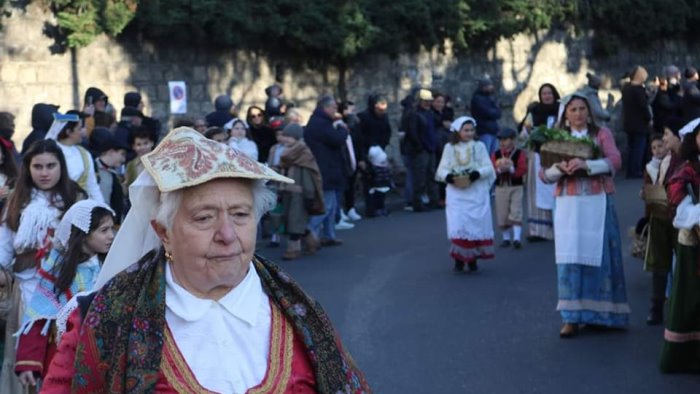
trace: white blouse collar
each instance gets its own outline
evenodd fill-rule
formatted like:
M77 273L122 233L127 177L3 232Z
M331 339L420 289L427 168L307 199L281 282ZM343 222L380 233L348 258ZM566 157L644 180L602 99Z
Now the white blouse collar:
M587 128L579 131L571 129L571 135L576 138L583 138L587 136L588 136L588 130Z
M172 313L187 321L196 321L202 318L217 304L224 308L228 313L251 326L255 326L258 319L260 304L266 300L259 277L251 261L246 277L234 288L218 301L203 299L194 296L174 281L169 263L166 264L166 305Z

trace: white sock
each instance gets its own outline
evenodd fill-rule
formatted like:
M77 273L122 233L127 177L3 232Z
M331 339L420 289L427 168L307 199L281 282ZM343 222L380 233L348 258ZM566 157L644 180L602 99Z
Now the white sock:
M506 228L508 229L503 229L502 233L503 241L510 241L510 228Z
M519 241L521 240L522 226L518 225L515 225L511 228L513 228L514 239L515 241Z

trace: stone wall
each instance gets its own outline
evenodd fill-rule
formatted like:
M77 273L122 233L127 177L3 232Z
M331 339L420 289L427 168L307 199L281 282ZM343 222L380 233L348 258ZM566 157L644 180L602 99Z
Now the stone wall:
M84 91L91 86L97 86L107 92L117 109L121 109L123 93L135 89L141 92L147 105L146 113L170 122L167 81L184 80L188 87L190 116L199 116L213 110L212 100L219 94L228 93L244 109L253 104L262 104L265 98L263 89L279 78L288 98L295 102L307 117L320 93L335 92L338 76L335 71L287 70L278 73L267 60L252 53L198 48L181 48L175 43L121 42L102 37L86 48L54 54L54 42L43 33L46 23L55 23L53 18L33 3L26 8L11 8L11 16L3 19L3 29L0 33L0 109L12 112L18 117L16 139L19 143L30 130L30 114L33 103L46 102L60 104L63 111L80 106ZM646 65L652 75L658 74L664 64L675 63L681 67L698 62L690 48L673 43L641 53L622 52L605 59L593 59L590 55L591 44L588 36L575 36L568 32L559 31L533 35L520 35L512 39L502 40L489 51L465 56L454 54L450 47L443 53L434 51L392 59L379 54L362 60L355 68L348 71L346 84L349 96L357 101L360 111L368 94L374 90L390 96L392 119L395 123L399 112L398 102L413 86L422 85L442 91L453 97L459 114L466 111L477 79L488 73L499 85L500 100L505 112L503 123L512 126L523 117L526 105L536 98L537 89L543 82L551 82L565 95L586 84L585 73L592 71L604 77L606 87L600 92L603 102L610 93L617 101L620 95L617 80L635 63Z

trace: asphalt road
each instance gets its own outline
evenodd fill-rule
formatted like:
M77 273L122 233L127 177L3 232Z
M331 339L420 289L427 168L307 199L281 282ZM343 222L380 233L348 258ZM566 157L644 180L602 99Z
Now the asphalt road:
M630 328L623 332L584 333L569 341L558 337L561 321L555 309L557 298L553 243L525 244L522 250L498 249L494 260L483 262L478 274L453 274L446 235L444 210L421 213L395 211L389 217L361 220L354 229L337 232L346 244L321 250L317 255L290 262L281 262L282 249L261 249L261 253L277 262L296 278L311 295L321 302L376 393L636 393L700 393L700 375L663 375L656 369L664 328L645 325L650 279L642 269L641 261L628 256L629 242L626 231L642 213L642 204L637 195L640 182L618 179L616 204L623 235L627 292L632 311Z

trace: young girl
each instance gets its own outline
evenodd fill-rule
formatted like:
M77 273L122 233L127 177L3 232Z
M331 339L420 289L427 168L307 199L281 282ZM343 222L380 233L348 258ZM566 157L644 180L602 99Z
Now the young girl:
M247 125L240 119L235 118L224 126L224 129L230 130L230 137L228 141L229 146L242 152L248 157L256 161L258 160L258 149L256 143L252 141Z
M15 180L17 176L17 168L16 168L12 153L12 143L2 137L0 137L0 213L14 185Z
M476 122L473 118L464 116L454 121L451 128L452 133L450 143L446 144L435 176L436 180L447 183L446 194L446 211L448 236L452 243L449 253L455 262L454 269L462 272L466 262L470 271L477 271L477 259L493 259L493 230L490 200L490 189L495 179L495 173L488 153L484 144L478 141L474 141ZM468 174L471 184L463 189L454 186L454 178L461 173Z
M25 153L13 193L9 199L0 218L0 265L11 269L15 275L14 292L15 305L9 316L6 326L6 339L5 354L0 382L0 392L19 392L13 372L15 359L15 340L11 335L18 330L20 312L31 298L38 281L36 267L51 248L51 237L65 209L71 206L79 199L84 197L84 193L76 183L70 180L63 154L56 142L52 140L40 140L34 142Z
M569 338L577 335L579 325L623 328L627 326L630 310L626 295L620 235L614 201L615 188L612 175L621 167L621 157L610 129L594 125L586 96L576 94L562 99L559 125L576 138L590 137L600 149L601 157L594 160L584 160L576 158L558 163L540 171L540 178L547 183L556 184L556 209L554 213L555 254L558 276L558 309L564 323L560 331L560 337Z
M700 186L700 128L696 125L692 131L683 137L681 156L685 161L668 183L668 195L670 204L678 207L673 223L674 227L678 229L676 264L673 276L673 282L668 307L668 312L660 365L662 372L700 372L700 319L698 313L700 309L700 276L698 227L700 215L700 209L697 198Z
M102 260L108 251L114 238L114 213L108 205L91 200L84 200L74 204L66 213L57 228L53 247L48 255L44 258L38 271L40 281L24 313L19 333L15 370L24 385L36 385L37 378L44 377L56 348L55 335L57 314L76 293L91 290L99 272Z

